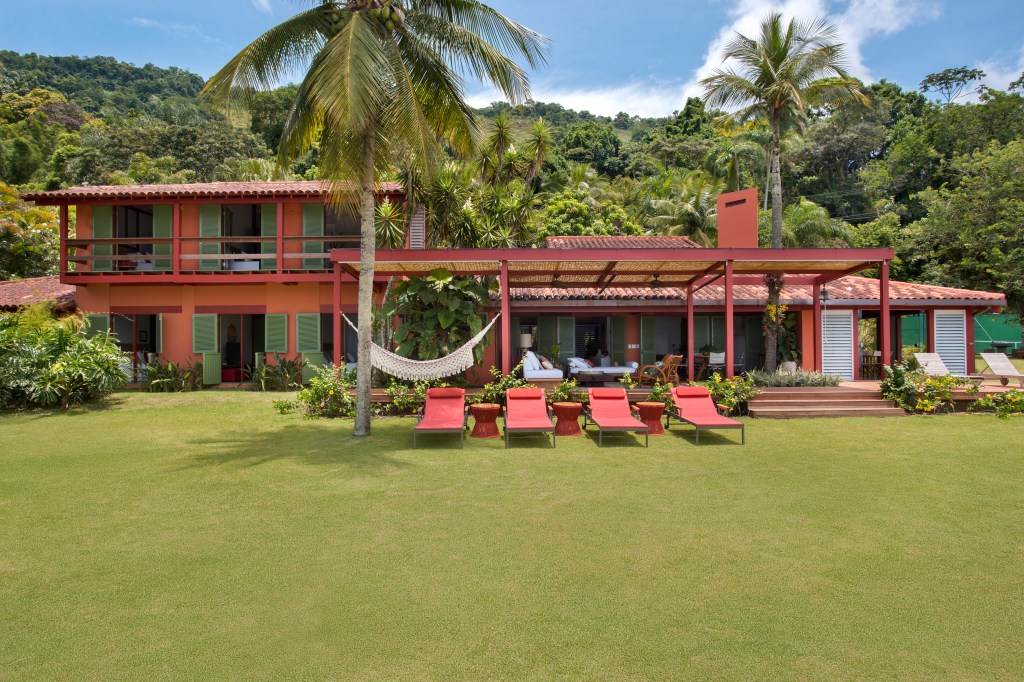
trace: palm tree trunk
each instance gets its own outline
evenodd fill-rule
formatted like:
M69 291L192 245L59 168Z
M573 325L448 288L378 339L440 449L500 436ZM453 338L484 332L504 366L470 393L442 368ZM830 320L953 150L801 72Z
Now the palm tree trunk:
M358 324L357 345L358 349L356 410L353 436L369 436L371 431L371 387L372 375L371 354L373 327L373 289L376 237L374 215L375 143L375 130L371 124L364 133L363 150L363 176L360 180L360 266L358 288Z
M777 119L772 119L773 144L770 159L771 168L772 210L772 248L782 248L782 238L783 208L782 203L780 123ZM778 341L782 320L777 312L773 315L766 312L763 322L765 350L765 370L772 373L776 370L778 362ZM768 310L778 311L784 281L780 274L770 274L765 276Z
M783 210L781 164L780 120L772 119L773 147L772 154L773 162L771 174L772 188L772 248L782 248Z
M766 150L767 161L765 183L765 189L763 203L763 210L768 210L768 205L770 192L771 174L773 163L773 157L770 150Z

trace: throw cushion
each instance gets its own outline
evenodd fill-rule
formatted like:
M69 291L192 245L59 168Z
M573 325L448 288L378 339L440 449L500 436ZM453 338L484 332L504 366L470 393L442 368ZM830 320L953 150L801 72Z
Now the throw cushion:
M541 367L540 363L536 355L532 351L528 351L524 359L524 370L539 370Z
M572 357L568 359L570 367L578 368L582 368L587 367L587 362L582 358L576 357Z
M554 367L553 363L549 360L545 358L541 358L541 364L544 369L554 369Z

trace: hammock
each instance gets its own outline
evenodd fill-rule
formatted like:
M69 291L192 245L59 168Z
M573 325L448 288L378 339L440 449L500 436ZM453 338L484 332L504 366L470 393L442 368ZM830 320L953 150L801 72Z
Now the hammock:
M372 342L370 360L372 366L396 378L412 381L434 380L452 376L468 369L475 364L473 350L481 342L500 316L500 312L476 335L462 346L446 356L438 359L421 361L405 358ZM342 315L350 327L358 332L357 327L342 312Z

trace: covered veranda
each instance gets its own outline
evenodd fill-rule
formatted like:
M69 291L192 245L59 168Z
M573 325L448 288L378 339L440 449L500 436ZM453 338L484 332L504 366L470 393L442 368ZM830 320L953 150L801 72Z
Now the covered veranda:
M508 374L514 365L509 291L518 288L565 286L599 292L611 287L674 287L681 291L689 329L693 329L695 293L718 282L724 289L726 376L733 377L735 364L734 331L735 317L734 286L763 284L765 274L784 275L786 285L810 286L813 293L814 369L822 369L822 288L840 278L877 267L879 272L878 321L882 363L890 365L892 336L890 330L889 263L893 256L893 249L835 249L671 248L605 249L568 249L377 250L374 275L379 278L423 276L440 267L458 275L497 277L500 283L499 355L501 372ZM334 287L333 324L336 337L341 334L341 288L358 278L360 255L357 249L331 250ZM688 381L694 380L695 354L694 335L689 333L686 345ZM334 363L342 361L335 350Z

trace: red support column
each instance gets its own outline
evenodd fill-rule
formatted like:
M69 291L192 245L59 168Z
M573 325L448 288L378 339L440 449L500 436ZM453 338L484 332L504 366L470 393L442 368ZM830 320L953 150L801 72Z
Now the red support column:
M279 276L283 274L284 256L284 203L280 200L277 204L277 230L276 239L277 263L276 272ZM335 287L337 292L337 276Z
M59 211L59 275L62 276L67 272L68 247L67 245L69 225L69 206L65 204L60 206Z
M853 319L853 333L854 369L853 374L854 380L858 380L861 375L861 361L859 324L861 312L859 309L853 309L852 313Z
M975 345L974 310L965 310L966 351L966 360L967 374L974 374L976 370Z
M500 265L501 293L501 311L502 319L500 324L501 332L501 356L502 372L506 377L511 371L512 367L511 362L512 358L511 349L511 321L509 297L510 299L508 265L507 260L503 260Z
M879 329L881 361L884 366L892 366L891 347L890 318L889 283L889 261L883 261L880 265L880 312Z
M341 367L342 331L341 308L341 263L335 263L333 267L332 315L333 351L332 356L332 362L336 368ZM280 256L277 263L280 267Z
M172 270L175 275L179 274L181 269L181 203L175 202L172 209Z
M693 284L689 283L686 290L687 316L687 379L691 384L695 378L695 360L694 315Z
M936 352L936 347L934 331L934 309L928 309L925 314L926 320L926 326L927 352L932 353Z
M726 378L733 378L734 374L734 315L733 292L733 261L729 260L725 265L725 348Z
M822 317L821 284L815 283L812 289L813 294L814 345L812 351L814 354L814 361L813 365L816 372L821 372L823 368L822 335L823 322Z

